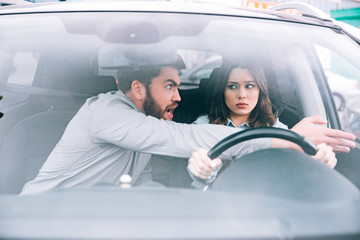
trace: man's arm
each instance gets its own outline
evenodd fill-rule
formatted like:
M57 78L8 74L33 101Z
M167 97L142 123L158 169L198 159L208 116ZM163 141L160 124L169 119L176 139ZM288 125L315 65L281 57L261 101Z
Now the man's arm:
M129 150L140 152L177 157L189 158L193 152L200 148L209 149L225 137L238 131L238 129L225 126L209 124L200 125L190 124L184 124L162 120L149 116L118 101L114 100L113 102L98 103L92 110L90 132L92 141L100 143L110 143ZM258 150L271 147L271 139L255 139L237 145L236 148L230 149L224 153L221 157L225 159L231 159Z

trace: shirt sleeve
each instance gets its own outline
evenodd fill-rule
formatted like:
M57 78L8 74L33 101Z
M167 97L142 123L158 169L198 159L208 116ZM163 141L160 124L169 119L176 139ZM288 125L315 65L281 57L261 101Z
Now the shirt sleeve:
M209 150L218 142L227 136L238 131L237 129L224 126L209 124L196 125L194 124L183 124L147 116L141 112L125 104L118 99L115 98L108 101L98 101L93 105L89 105L90 117L90 125L89 134L91 135L92 141L100 143L110 143L129 150L140 152L177 157L184 157L189 158L193 152L198 150L200 147ZM239 156L261 148L265 145L271 148L271 140L255 139L238 144L236 148L225 152L220 157L226 159L232 159Z
M209 117L208 119L208 115L201 115L203 116L199 116L193 123L194 124L209 124L210 122Z

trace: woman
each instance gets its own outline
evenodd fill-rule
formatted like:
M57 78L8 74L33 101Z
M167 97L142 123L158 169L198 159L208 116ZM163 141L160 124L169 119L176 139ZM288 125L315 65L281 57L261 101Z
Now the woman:
M274 125L278 127L287 128L284 124L279 123L276 119L276 109L273 115L273 109L275 109L270 101L267 84L262 70L258 66L247 64L237 64L221 68L217 79L215 79L213 98L209 115L199 117L194 123L199 124L209 123L216 124L227 125L235 127L247 128L258 127L269 127Z
M227 67L222 67L217 78L215 80L213 96L212 102L209 114L201 116L193 123L198 124L208 124L206 123L226 125L243 129L258 127L278 127L288 129L287 126L278 121L276 108L271 103L269 96L267 84L262 69L252 64L234 64ZM188 169L191 176L196 180L195 176L201 179L206 179L210 182L214 180L217 172L222 165L221 160L218 158L212 161L207 157L207 150L201 149L194 153L189 160ZM324 144L318 144L319 152L313 157L324 162L331 167L335 167L337 161L331 147ZM299 147L284 141L278 140L279 145L276 147L286 147L299 149Z

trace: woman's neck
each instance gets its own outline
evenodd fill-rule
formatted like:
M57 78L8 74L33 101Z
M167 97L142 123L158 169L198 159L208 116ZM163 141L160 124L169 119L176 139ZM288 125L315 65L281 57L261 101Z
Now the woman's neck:
M240 116L230 116L229 118L235 126L236 127L238 127L248 121L248 116L244 116L242 115Z

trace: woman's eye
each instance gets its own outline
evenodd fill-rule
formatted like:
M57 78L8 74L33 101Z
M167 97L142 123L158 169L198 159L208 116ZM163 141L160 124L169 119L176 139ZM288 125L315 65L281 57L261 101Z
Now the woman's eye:
M237 86L235 85L228 85L228 87L227 85L228 89L233 90L233 89L237 89Z
M247 83L246 88L250 89L255 87L255 85L253 84L248 84Z

